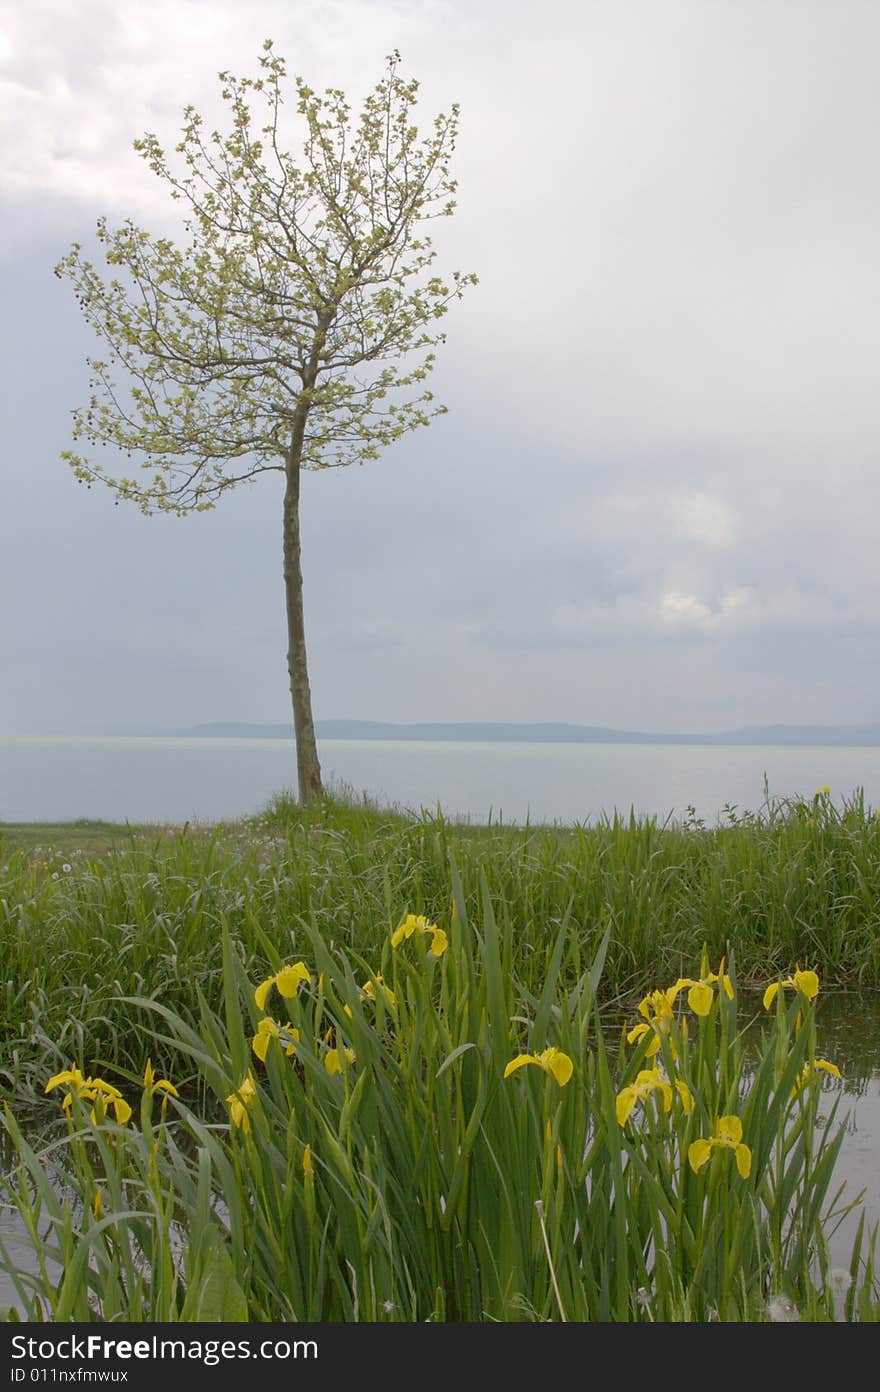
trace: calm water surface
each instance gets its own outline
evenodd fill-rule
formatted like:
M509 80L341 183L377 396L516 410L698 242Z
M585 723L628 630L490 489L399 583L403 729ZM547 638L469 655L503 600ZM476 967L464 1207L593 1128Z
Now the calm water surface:
M690 806L711 825L728 804L757 812L763 800L765 774L771 796L812 796L817 787L828 785L835 796L848 796L861 787L870 803L880 803L880 748L750 746L489 744L343 740L319 742L324 777L414 810L441 808L450 815L485 820L585 823L615 812L682 817ZM0 821L48 821L87 818L137 822L219 821L257 812L273 794L295 785L294 748L285 741L270 739L0 737Z

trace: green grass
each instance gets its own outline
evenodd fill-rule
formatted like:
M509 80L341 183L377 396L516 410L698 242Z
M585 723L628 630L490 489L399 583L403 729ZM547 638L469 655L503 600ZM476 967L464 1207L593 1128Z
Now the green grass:
M787 999L763 1044L746 1059L735 1013L717 994L712 1036L701 1019L661 1055L669 1077L677 1068L699 1102L693 1113L674 1108L672 1132L654 1103L621 1128L614 1094L650 1062L638 1050L606 1051L595 1019L630 1018L644 993L696 972L705 946L710 962L735 961L738 988L789 976L796 965L819 973L823 987L880 988L880 822L857 795L837 809L827 797L777 803L714 828L621 818L589 828L477 826L333 795L306 809L282 794L257 818L210 828L119 827L89 823L0 828L0 1084L14 1156L10 1201L35 1233L49 1223L64 1276L20 1287L33 1318L121 1318L381 1319L503 1319L762 1318L770 1295L796 1303L804 1317L828 1318L833 1307L822 1237L840 1131L793 1097L793 1079L815 1044ZM74 1133L39 1141L42 1125L58 1128L58 1096L44 1096L46 1079L73 1066L114 1081L136 1109L131 1125L92 1135L86 1111L76 1109ZM253 1058L254 984L302 958L314 977L287 1017L274 989L267 1009L302 1034L294 1062L273 1044L264 1066ZM711 1135L717 1116L738 1113L745 1121L756 1167L744 1191L723 1152L698 1176L683 1162L693 1138ZM565 1089L533 1067L502 1077L511 1054L555 1045L575 1059L577 1085ZM434 963L418 936L393 950L390 937L407 914L424 915L448 934L449 953ZM146 1057L180 1088L156 1153L158 1103L141 1084ZM877 1315L872 1248L863 1232L849 1312ZM252 1134L229 1128L228 1099L253 1067L259 1084ZM378 971L393 988L396 1005L375 1015L360 993ZM322 1062L331 1046L354 1048L357 1066L331 1078ZM80 1195L75 1211L60 1200L50 1170L64 1158L58 1181ZM306 1145L315 1158L314 1181L303 1171Z
M142 1020L119 999L147 995L193 1020L198 990L213 1009L221 1000L221 938L228 933L247 971L259 978L272 956L300 953L309 924L331 944L371 956L406 912L423 913L442 925L449 919L451 866L455 864L468 910L477 909L481 882L509 920L515 969L526 986L541 981L555 934L565 920L587 955L610 933L602 985L603 998L623 1000L661 978L679 976L707 944L712 960L735 951L741 982L762 981L799 963L817 969L828 986L880 987L880 822L856 797L838 811L828 798L771 805L763 815L715 828L659 826L654 820L617 820L591 828L481 827L379 808L367 801L329 797L308 810L280 795L261 817L213 828L114 828L105 824L2 828L0 870L0 1024L4 1043L0 1081L37 1100L41 1080L76 1058L86 1069L107 1065L137 1070L142 1054ZM180 1066L171 1052L161 1064Z
M73 852L95 856L125 845L134 837L144 834L145 829L139 826L128 827L106 822L83 819L68 823L7 823L0 821L0 860L6 860L14 853L20 851L50 863L68 858ZM170 828L168 834L177 834L178 828Z
M222 1001L217 1011L201 1000L194 1025L155 998L128 1001L150 1024L152 1044L170 1043L200 1077L200 1106L156 1090L145 1075L132 1080L132 1111L102 1102L93 1080L65 1071L51 1104L69 1103L60 1138L35 1147L8 1108L0 1120L13 1152L5 1194L42 1258L36 1272L17 1265L0 1234L0 1256L27 1319L151 1321L735 1321L767 1319L781 1302L810 1320L880 1318L874 1262L876 1238L860 1227L846 1272L832 1270L825 1240L827 1212L840 1204L832 1180L843 1131L823 1096L827 1076L805 1070L815 1057L814 976L803 972L767 1013L758 1054L746 1065L738 1017L736 974L693 964L700 981L677 981L635 1017L647 1027L609 1059L597 1021L597 992L610 939L607 927L595 953L585 953L570 921L553 931L540 977L523 980L511 917L481 885L479 909L471 914L455 872L448 883L456 905L442 934L419 918L411 935L386 934L372 957L328 941L312 919L304 925L299 972L278 976L288 954L273 954L264 996L227 932L222 933ZM720 1140L736 1125L735 1151ZM261 1021L271 1028L260 1049Z

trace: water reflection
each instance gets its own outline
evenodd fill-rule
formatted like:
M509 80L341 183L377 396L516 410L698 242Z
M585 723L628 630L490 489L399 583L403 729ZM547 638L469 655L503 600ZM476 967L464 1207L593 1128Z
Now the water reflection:
M880 991L823 991L817 1007L817 1053L840 1066L843 1077L841 1083L828 1090L829 1100L842 1088L838 1119L845 1122L846 1131L835 1174L835 1184L846 1182L845 1199L852 1199L862 1190L867 1224L880 1223ZM844 1217L838 1230L831 1238L832 1259L835 1265L847 1267L858 1221L858 1212Z

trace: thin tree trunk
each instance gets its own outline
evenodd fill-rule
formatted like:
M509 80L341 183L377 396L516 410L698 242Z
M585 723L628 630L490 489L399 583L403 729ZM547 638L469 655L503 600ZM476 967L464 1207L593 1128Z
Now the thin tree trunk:
M301 470L299 458L302 436L301 428L295 435L287 460L283 518L283 557L288 636L288 663L296 745L299 799L302 804L322 794L321 773L317 750L308 673L303 611L303 593L299 507Z

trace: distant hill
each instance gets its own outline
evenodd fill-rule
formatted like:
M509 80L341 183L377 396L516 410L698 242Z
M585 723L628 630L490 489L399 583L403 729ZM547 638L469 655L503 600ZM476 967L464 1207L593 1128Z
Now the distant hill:
M779 724L747 727L724 732L690 734L632 731L561 723L498 723L486 722L398 724L355 720L325 720L316 722L316 733L319 740L366 740L452 742L618 743L637 744L813 746L863 747L880 746L880 724L856 726L808 726ZM177 737L293 739L293 725L268 725L233 723L200 724L186 729L157 731L153 733Z

